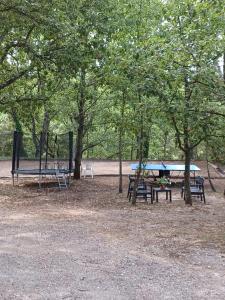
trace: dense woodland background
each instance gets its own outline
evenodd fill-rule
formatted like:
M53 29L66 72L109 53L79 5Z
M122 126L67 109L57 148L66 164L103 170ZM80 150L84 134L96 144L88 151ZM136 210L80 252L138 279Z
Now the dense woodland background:
M23 0L0 0L0 127L2 144L1 157L6 156L10 142L3 133L10 132L16 129L31 137L31 143L37 148L40 132L61 133L72 130L75 136L75 169L79 173L81 158L134 159L184 159L187 166L191 159L202 159L225 162L225 134L224 130L225 106L225 10L224 1L184 0L178 1L138 0L76 0L29 1Z

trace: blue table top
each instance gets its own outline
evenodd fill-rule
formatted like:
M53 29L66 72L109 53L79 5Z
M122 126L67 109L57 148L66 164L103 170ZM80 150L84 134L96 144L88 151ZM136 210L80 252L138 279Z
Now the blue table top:
M148 165L143 165L143 169L146 170L152 170L160 171L158 170L179 171L185 171L185 165L169 164L146 164ZM192 164L191 166L190 164L190 171L200 171L200 168L197 166ZM138 164L131 164L131 169L133 170L137 170L138 166Z

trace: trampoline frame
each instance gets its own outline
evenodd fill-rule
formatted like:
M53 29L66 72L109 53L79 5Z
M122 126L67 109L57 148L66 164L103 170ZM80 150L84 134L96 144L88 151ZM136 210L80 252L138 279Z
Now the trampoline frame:
M31 175L35 176L35 175L39 176L39 186L41 189L41 181L42 177L47 176L55 176L59 173L66 174L64 175L69 175L69 179L73 170L73 132L71 131L68 132L69 143L68 144L68 159L66 160L68 163L68 169L62 168L51 168L47 168L48 162L48 132L46 135L46 147L45 156L43 159L42 154L43 136L43 132L41 132L40 139L40 146L39 165L39 169L27 168L19 168L20 164L20 156L21 144L23 133L16 131L14 131L13 137L13 141L12 164L12 170L11 170L13 185L15 184L15 175L17 176L17 183L19 179L19 175ZM57 141L57 134L54 139ZM59 157L56 157L56 161L58 161ZM42 166L44 161L44 167Z

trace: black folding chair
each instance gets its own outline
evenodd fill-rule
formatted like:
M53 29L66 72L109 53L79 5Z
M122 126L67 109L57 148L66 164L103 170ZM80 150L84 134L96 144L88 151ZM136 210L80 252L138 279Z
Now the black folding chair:
M128 189L127 194L127 198L130 198L130 194L132 193L135 180L136 180L136 176L134 175L128 175L129 179ZM142 183L144 183L144 179L141 177L140 176L139 181L140 185Z
M152 186L150 184L143 181L142 181L138 183L136 191L136 198L142 198L147 202L149 198L151 199L151 203L153 203L153 199ZM135 182L132 182L131 185L131 189L129 195L129 202L131 199L132 195L134 191L134 186Z
M204 187L204 178L199 176L195 178L194 182L191 182L190 187L191 196L195 196L199 198L199 196L202 202L206 203ZM185 187L183 186L181 191L181 195L184 199L185 201Z

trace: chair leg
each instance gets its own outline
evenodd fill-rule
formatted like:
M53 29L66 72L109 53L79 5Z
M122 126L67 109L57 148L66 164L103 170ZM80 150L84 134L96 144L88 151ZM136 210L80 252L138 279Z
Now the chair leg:
M150 195L150 199L152 205L153 203L153 198L152 193L148 195Z
M127 199L129 197L130 189L130 183L128 186Z
M130 191L129 196L129 203L131 201L131 197L132 193Z
M203 197L204 205L206 203L205 194L203 192Z

